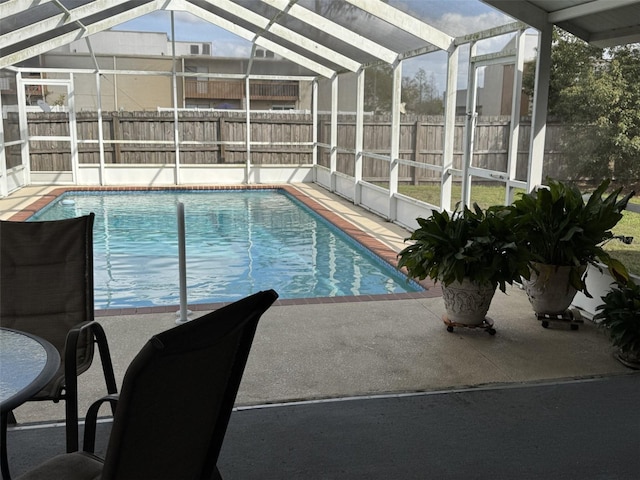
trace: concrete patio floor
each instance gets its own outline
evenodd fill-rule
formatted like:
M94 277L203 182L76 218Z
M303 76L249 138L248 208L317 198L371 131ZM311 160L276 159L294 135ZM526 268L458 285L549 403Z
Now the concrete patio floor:
M443 306L441 297L391 300L382 295L378 301L359 301L297 305L276 305L267 311L259 326L237 401L238 406L342 397L367 396L391 393L460 389L491 385L555 382L573 379L627 374L632 372L613 358L613 349L603 332L588 320L576 332L564 326L544 329L535 318L525 293L517 287L512 287L504 294L497 292L489 312L497 331L494 337L479 329L458 329L449 333L442 322ZM98 317L108 336L118 385L132 358L153 334L175 326L176 315L172 313L142 314ZM409 232L313 185L300 185L300 189L398 252ZM17 409L15 413L19 423L61 421L64 417L63 404L31 402ZM80 413L82 417L91 401L105 393L97 360L89 371L80 377ZM0 202L1 219L22 209L37 195L47 191L41 187L30 187Z
M478 386L550 381L624 374L631 372L614 359L609 341L594 324L587 322L576 331L565 328L543 328L533 315L524 292L512 287L507 295L496 294L489 315L495 321L496 335L492 336L481 330L461 329L448 333L441 319L443 308L442 298L410 300L272 307L261 319L237 401L240 406L301 400L381 394L392 392L434 391ZM145 315L104 317L99 318L107 333L118 384L131 360L150 336L157 332L175 326L175 314L149 314ZM64 418L63 404L31 402L14 411L19 422L56 421ZM87 373L80 377L80 411L85 412L90 402L104 393L97 361Z

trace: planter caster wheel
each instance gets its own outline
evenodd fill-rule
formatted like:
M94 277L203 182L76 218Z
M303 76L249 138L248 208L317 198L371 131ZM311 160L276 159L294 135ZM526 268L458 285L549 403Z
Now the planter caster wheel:
M454 322L448 319L446 315L443 315L442 319L446 326L446 330L450 333L454 331L454 327L474 329L478 328L486 331L492 336L496 334L496 330L493 326L494 324L493 320L487 317L479 324L470 324L460 323Z
M536 317L540 321L543 328L549 328L551 323L556 323L569 324L571 330L579 330L579 325L584 323L580 311L576 309L571 309L559 314L536 313Z

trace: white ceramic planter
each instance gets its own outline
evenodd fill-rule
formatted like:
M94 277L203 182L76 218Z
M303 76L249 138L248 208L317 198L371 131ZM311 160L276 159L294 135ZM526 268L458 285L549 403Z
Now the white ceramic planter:
M479 325L483 323L490 306L493 297L495 293L495 288L490 285L486 286L481 286L466 279L461 282L454 282L447 286L442 287L444 301L447 318L450 322L467 325Z
M569 278L571 267L563 266L550 265L535 263L534 266L537 271L531 270L530 280L523 279L523 285L535 313L556 314L561 314L567 310L571 304L577 292L577 291L569 282Z

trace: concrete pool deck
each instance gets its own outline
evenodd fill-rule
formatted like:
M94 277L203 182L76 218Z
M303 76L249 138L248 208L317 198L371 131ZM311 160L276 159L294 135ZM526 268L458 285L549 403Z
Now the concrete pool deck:
M612 347L602 331L588 320L576 331L561 327L544 329L536 319L524 292L516 287L509 288L506 295L498 291L488 315L495 321L496 335L492 336L480 330L458 329L449 334L442 321L443 305L437 287L430 292L435 296L401 299L385 296L364 300L353 297L343 302L299 304L280 302L267 311L259 326L237 401L238 406L344 397L366 396L532 383L563 382L567 380L629 374L633 373L614 359ZM126 315L97 316L109 339L118 384L131 360L150 336L175 325L176 315L172 311ZM386 222L315 185L296 186L322 204L397 252L408 232L399 226ZM64 407L60 404L31 402L14 411L19 422L55 422L64 419ZM98 361L79 380L81 417L92 400L103 394ZM47 192L46 188L30 187L0 201L0 218L6 218L29 205L36 196Z

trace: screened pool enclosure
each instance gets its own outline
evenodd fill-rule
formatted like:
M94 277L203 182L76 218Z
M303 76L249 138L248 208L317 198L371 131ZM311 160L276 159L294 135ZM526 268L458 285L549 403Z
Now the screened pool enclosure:
M553 168L553 157L545 160L546 118L552 26L558 25L588 41L608 46L640 40L640 1L481 1L279 0L50 0L10 0L0 3L0 84L2 112L0 134L0 197L29 185L156 185L316 183L403 226L414 227L415 218L432 209L449 208L458 200L471 201L473 186L488 183L502 185L506 202L517 188L528 190L542 183L544 169ZM399 184L436 185L437 197L427 201L399 193ZM535 59L537 76L532 99L522 95L524 63ZM445 12L445 6L458 8L458 12Z

